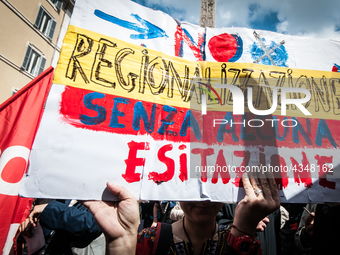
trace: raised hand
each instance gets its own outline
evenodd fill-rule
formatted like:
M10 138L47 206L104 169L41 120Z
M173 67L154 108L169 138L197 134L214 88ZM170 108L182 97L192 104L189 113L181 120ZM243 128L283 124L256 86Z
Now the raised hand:
M110 192L118 197L119 201L112 202L96 201L87 201L82 203L89 208L96 220L98 225L105 235L107 244L107 254L135 254L137 238L137 233L139 222L139 209L137 201L133 195L123 187L107 183L107 187Z
M313 236L314 226L314 220L315 214L314 212L310 213L313 215L309 215L305 220L305 230L306 234L310 236L311 237Z
M29 215L29 217L28 217L31 224L35 227L38 220L41 214L45 208L48 204L46 203L47 204L43 204L34 206L34 208Z
M280 205L278 194L277 186L274 178L271 173L266 173L266 175L259 178L257 176L253 175L251 179L249 179L247 174L244 174L242 177L243 184L246 194L244 198L239 202L235 210L234 224L237 228L232 228L232 234L235 236L240 236L246 233L250 235L254 235L259 222L263 219L268 215L278 209Z
M268 217L266 217L260 221L257 226L256 229L257 232L263 232L267 226L267 225L269 222L270 221Z
M31 238L32 236L32 230L33 226L30 221L29 218L27 218L20 224L19 228L19 232L24 236L28 238Z

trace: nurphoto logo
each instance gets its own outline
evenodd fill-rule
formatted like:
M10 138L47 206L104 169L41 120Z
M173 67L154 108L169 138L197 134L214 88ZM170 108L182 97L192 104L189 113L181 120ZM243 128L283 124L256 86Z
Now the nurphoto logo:
M278 90L281 89L281 115L286 116L286 107L288 104L292 104L296 106L305 115L312 115L302 104L308 102L311 98L311 94L309 90L303 88L273 87L270 88L273 90L273 102L271 108L266 110L258 110L254 108L253 103L253 96L252 87L247 87L248 101L248 107L251 113L262 116L272 114L276 110L278 103ZM216 84L214 88L225 88L229 89L232 94L233 98L233 114L238 115L244 115L244 109L245 101L244 96L242 90L238 87L234 85L222 84ZM207 102L206 94L202 94L202 114L206 116ZM286 98L287 93L301 93L307 95L303 98ZM218 97L221 103L218 93L210 86L204 83L204 85L213 90ZM213 99L216 105L217 104L211 93L205 89L201 88L203 90L207 92Z

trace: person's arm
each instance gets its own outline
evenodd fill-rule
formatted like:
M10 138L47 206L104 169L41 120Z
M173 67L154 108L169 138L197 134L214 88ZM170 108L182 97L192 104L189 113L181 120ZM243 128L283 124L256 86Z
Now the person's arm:
M231 233L236 237L243 236L245 232L251 236L254 236L258 223L268 215L278 209L280 205L277 186L272 174L267 172L267 175L260 178L253 176L249 179L247 173L242 176L243 185L245 190L245 196L238 204L235 210L235 215L233 223L235 227L232 228ZM255 192L257 190L262 190L257 196Z
M128 255L135 254L136 250L137 234L139 222L139 209L137 201L133 195L123 187L108 183L107 187L110 192L118 197L119 201L112 202L96 201L89 201L82 203L90 209L96 220L98 225L106 236L106 254L115 254Z
M155 202L153 208L153 221L151 227L157 227L158 221L158 217L160 210L160 206L158 202Z
M259 222L256 228L256 232L263 232L267 226L270 221L268 217L268 216L266 217Z
M97 225L95 220L93 216L90 211L81 205L80 205L83 209L73 206L70 207L68 203L64 203L56 201L51 201L43 210L40 215L40 221L41 225L49 229L57 230L61 229L66 231L76 236L89 235L95 237L99 236L101 233L101 231Z
M24 238L26 243L28 254L40 254L40 253L45 247L45 239L43 233L43 231L39 223L39 221L33 226L28 217L26 220L21 223L19 227L19 231Z
M305 223L305 227L302 230L302 232L300 238L301 244L304 249L310 249L312 245L312 240L314 224L314 219L315 213L311 213L313 214L313 216L309 215L306 219Z
M259 222L264 220L266 216L278 209L280 205L277 187L275 180L271 174L267 174L261 178L252 174L250 180L245 172L242 177L243 186L245 191L245 196L238 204L235 209L234 221L230 231L227 234L227 241L226 250L227 254L250 254L255 255L262 254L261 244L255 237L255 231L259 226Z
M36 226L36 224L40 217L42 213L48 204L46 203L44 204L42 204L34 206L33 210L30 212L32 213L30 213L28 218L30 223L34 226Z
M298 230L295 234L295 243L298 249L299 253L301 253L312 250L311 249L312 243L312 239L314 227L314 218L315 214L313 211L311 216L305 211L304 211L301 218L300 224Z

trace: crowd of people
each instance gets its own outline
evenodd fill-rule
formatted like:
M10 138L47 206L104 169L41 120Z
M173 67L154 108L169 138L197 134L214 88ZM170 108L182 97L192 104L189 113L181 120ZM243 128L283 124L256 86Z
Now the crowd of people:
M36 199L28 218L20 226L20 233L13 254L80 254L84 255L97 254L225 254L305 255L312 254L337 254L337 241L340 237L339 229L340 225L340 205L292 204L280 204L275 179L271 176L264 178L249 177L245 175L241 178L246 195L239 203L226 203L206 201L160 201L138 202L134 196L123 187L108 182L107 186L108 190L117 197L119 201L94 201L52 200Z

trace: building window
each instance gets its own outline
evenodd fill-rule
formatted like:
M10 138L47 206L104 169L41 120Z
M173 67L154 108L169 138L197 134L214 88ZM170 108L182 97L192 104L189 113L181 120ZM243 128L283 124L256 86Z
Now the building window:
M52 40L55 30L56 26L56 22L48 13L42 6L40 6L35 22L34 26L38 29L45 35L50 39Z
M14 88L13 86L12 90L11 95L12 96L18 92L20 90L18 88Z
M36 50L32 47L33 46L28 45L26 51L24 59L22 64L22 68L34 76L36 76L40 74L44 69L46 63L46 59Z
M59 11L62 7L63 3L63 1L62 0L50 0L56 7Z

